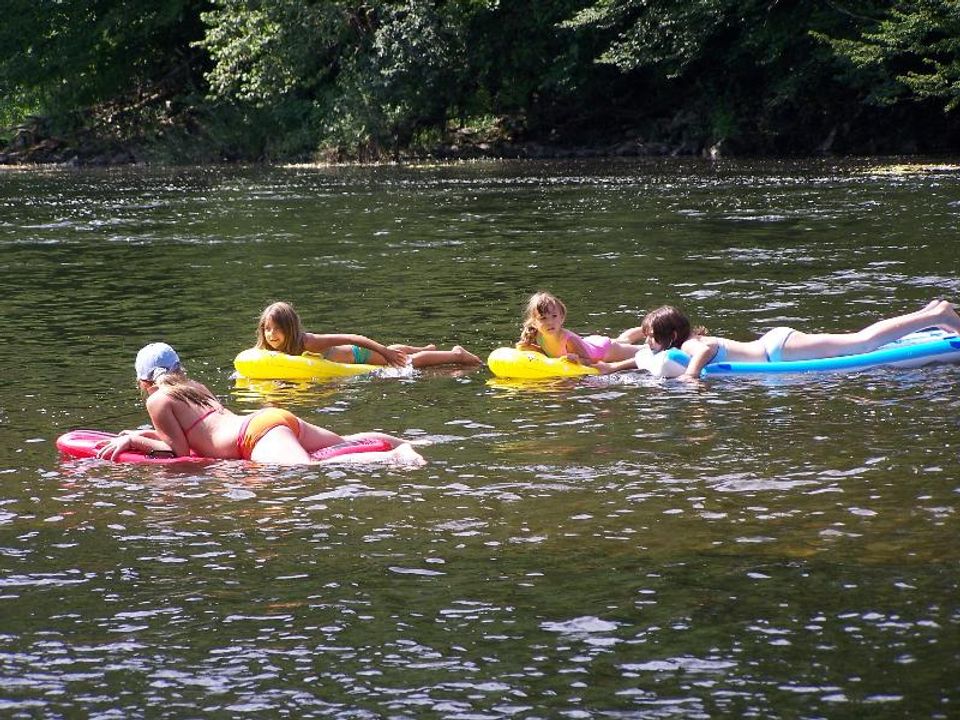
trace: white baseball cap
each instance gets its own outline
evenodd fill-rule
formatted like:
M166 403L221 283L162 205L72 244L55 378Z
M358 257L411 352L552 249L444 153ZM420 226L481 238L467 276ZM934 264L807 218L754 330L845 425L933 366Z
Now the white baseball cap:
M138 379L152 382L168 372L181 371L182 367L177 352L169 345L162 342L156 342L147 345L140 349L135 360L135 368Z

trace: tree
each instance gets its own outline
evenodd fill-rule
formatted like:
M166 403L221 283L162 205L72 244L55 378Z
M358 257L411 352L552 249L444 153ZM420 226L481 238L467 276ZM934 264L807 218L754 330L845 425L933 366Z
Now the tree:
M906 100L933 99L941 101L946 111L955 110L960 104L960 3L955 0L907 0L889 8L879 20L869 21L858 37L851 39L838 38L823 33L816 35L857 68L866 71L871 79L869 100L884 105Z
M426 127L445 128L449 109L459 96L459 84L463 77L457 70L457 58L463 57L462 37L456 15L447 14L432 2L413 1L380 6L368 34L354 52L345 58L336 82L336 96L325 123L326 137L342 144L352 142L362 145L366 142L375 147L389 147L394 155L411 141L417 131Z
M148 101L153 96L167 96L174 91L181 91L198 78L197 57L190 44L202 34L199 16L204 0L60 0L56 2L39 2L35 0L7 0L3 22L0 26L0 85L12 91L4 109L11 119L30 114L48 115L64 124L77 120L76 113L123 98L127 105Z
M816 147L832 136L839 118L855 117L857 101L837 79L839 62L832 52L813 39L811 31L845 33L858 26L855 16L824 3L793 3L780 0L667 0L655 3L644 0L596 0L565 22L570 29L604 38L593 62L616 67L643 90L636 98L639 126L644 112L669 139L689 147L731 143L756 152L782 152L787 148Z
M365 149L373 154L408 143L418 127L445 122L448 108L456 102L461 71L458 61L463 55L460 30L464 12L484 3L440 3L423 0L365 2L280 0L265 5L251 0L216 0L215 9L203 15L209 30L201 45L209 51L214 63L208 77L215 100L238 100L260 107L273 106L278 117L297 105L308 116L316 144L332 144L353 152Z

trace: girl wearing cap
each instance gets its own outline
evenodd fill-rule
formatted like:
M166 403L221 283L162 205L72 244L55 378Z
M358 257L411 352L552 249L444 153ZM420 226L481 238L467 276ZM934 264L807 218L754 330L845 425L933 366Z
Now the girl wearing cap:
M110 441L98 453L97 457L111 459L127 449L145 452L171 452L176 456L196 455L224 459L241 459L274 464L302 464L316 462L309 456L312 452L349 439L377 438L387 441L392 449L390 454L409 462L424 460L403 439L381 433L371 432L342 436L298 418L288 411L277 408L266 408L245 416L238 415L225 408L204 385L188 378L174 349L166 343L152 343L139 350L135 364L138 384L146 396L145 405L154 427L150 430L126 431ZM357 459L372 460L377 453L365 453Z

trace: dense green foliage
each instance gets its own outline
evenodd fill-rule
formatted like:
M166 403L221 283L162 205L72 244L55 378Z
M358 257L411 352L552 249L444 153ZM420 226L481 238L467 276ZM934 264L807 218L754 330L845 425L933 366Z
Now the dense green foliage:
M0 25L0 125L10 128L38 116L47 136L109 138L136 148L139 156L257 159L396 156L417 148L437 148L467 139L615 148L657 147L679 152L810 153L820 151L861 152L957 149L960 138L952 113L960 103L960 2L953 0L789 2L785 0L407 0L9 0L5 24Z
M837 52L852 61L858 68L875 71L876 79L871 87L871 99L881 104L890 104L902 99L931 98L945 102L946 110L955 110L960 103L960 3L955 0L915 0L898 3L879 21L873 24L857 39L826 39Z
M5 89L0 105L0 118L8 124L31 115L41 115L52 123L50 130L56 133L93 124L104 134L129 132L128 124L139 125L144 121L143 110L155 111L169 101L186 102L202 80L205 59L190 44L204 34L199 11L204 3L194 0L7 0L0 30L0 87Z

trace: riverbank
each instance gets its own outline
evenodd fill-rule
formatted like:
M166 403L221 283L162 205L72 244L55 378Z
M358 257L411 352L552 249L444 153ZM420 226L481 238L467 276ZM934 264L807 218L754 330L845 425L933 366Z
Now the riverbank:
M850 157L955 157L955 153L931 152L909 141L891 148L887 142L836 151L834 132L807 152L772 152L758 144L734 140L709 141L695 138L672 141L650 139L629 130L607 133L596 130L590 138L561 142L528 137L510 131L506 120L484 126L452 129L433 142L422 141L394 151L368 146L349 151L333 148L322 149L309 154L257 152L236 143L218 142L217 133L198 126L169 126L162 129L152 128L123 136L86 129L59 136L46 131L44 120L35 118L7 133L13 139L0 149L0 166L50 166L83 167L198 165L233 163L335 165L391 162L401 164L437 161L446 162L493 159L516 160L683 157L725 158Z
M199 164L214 162L303 162L334 164L383 161L418 162L429 160L452 161L486 159L568 159L614 157L721 156L722 146L703 148L690 144L676 145L660 142L650 142L641 138L614 140L594 144L570 146L533 141L479 140L469 139L443 143L427 148L408 149L390 156L363 157L331 151L318 153L314 158L245 158L231 154L226 156L209 147L197 147L185 153L182 147L175 153L166 153L162 147L132 146L101 141L80 145L59 138L50 137L35 140L19 139L0 151L0 165L59 165L77 167L98 167L132 165Z
M202 128L168 128L154 133L142 132L123 137L88 129L60 136L46 131L43 119L35 118L9 132L13 139L4 147L0 147L0 165L95 167L131 165L162 165L237 162L339 164L347 163L449 161L488 159L579 159L613 157L710 157L761 156L755 149L723 141L712 143L688 139L676 143L647 138L630 131L611 133L595 132L591 138L560 142L522 136L507 129L509 122L503 121L485 126L452 129L434 142L421 142L392 151L381 148L364 147L351 151L333 148L321 149L308 156L301 153L288 156L253 151L218 142ZM827 154L829 146L820 147L820 154Z

